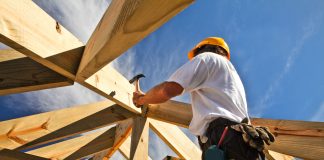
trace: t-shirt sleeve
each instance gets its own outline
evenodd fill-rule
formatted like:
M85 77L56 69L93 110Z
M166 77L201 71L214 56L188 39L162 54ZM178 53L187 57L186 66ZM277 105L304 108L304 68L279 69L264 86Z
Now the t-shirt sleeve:
M188 62L182 66L177 70L173 73L167 81L170 82L175 82L179 84L183 87L185 92L190 92L194 90L199 89L202 83L207 79L208 75L208 69L206 63L199 57L195 57L195 58Z

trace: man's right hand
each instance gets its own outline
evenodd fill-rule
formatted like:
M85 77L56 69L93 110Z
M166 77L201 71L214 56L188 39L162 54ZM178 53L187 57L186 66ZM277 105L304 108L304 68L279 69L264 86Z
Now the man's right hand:
M140 108L143 104L144 106L144 102L142 98L146 95L142 92L138 91L137 92L133 92L133 103L136 107Z

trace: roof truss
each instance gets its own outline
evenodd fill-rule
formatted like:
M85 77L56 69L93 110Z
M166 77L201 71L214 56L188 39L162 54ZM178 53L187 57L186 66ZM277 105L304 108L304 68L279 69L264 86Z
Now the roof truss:
M76 159L95 154L94 158L110 158L118 148L127 158L136 159L149 158L147 154L148 128L152 128L182 159L195 159L200 156L201 152L175 125L187 128L192 116L190 104L173 101L158 105L149 105L146 117L141 117L141 111L132 104L131 97L135 87L127 82L128 80L107 64L120 55L170 19L193 2L193 0L181 0L177 1L169 0L158 1L140 0L113 0L87 44L83 44L62 26L31 1L25 0L18 1L2 0L0 8L0 41L15 50L0 50L0 95L24 92L69 85L77 82L108 99L106 101L49 112L11 120L0 122L0 147L5 148L0 151L0 157L8 159L44 159L51 158ZM324 147L323 123L281 120L259 119L253 119L254 124L267 126L277 135L277 142L267 149L306 159L320 159L324 154ZM112 124L118 124L109 129L95 130ZM267 156L273 156L276 152L269 151ZM92 133L85 133L92 130Z

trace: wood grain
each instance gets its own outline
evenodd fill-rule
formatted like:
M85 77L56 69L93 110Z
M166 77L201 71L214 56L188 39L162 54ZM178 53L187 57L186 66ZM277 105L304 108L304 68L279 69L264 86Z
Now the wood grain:
M119 148L120 153L128 160L130 159L130 155L131 141L131 136L128 136L126 140L124 142ZM152 160L150 156L148 156L148 160Z
M149 122L147 118L141 117L139 116L134 118L133 126L132 130L132 134L130 152L130 159L133 160L147 160L148 158L148 149L149 131Z
M25 153L17 151L15 151L7 149L0 148L0 159L3 160L49 160L49 159L32 155Z
M77 77L80 79L86 79L110 62L126 51L162 25L171 18L190 5L194 0L154 0L156 1L148 0L114 0L109 6L88 42L86 46L82 60L79 69Z
M34 60L67 77L73 80L75 76L75 72L83 52L84 45L68 31L33 2L29 0L1 0L0 11L0 42L1 42L22 53ZM70 51L70 53L66 54L65 53Z
M276 152L269 150L265 150L264 152L267 159L270 160L294 160L294 157L287 155L286 155Z
M108 151L105 157L107 160L111 158L112 156L124 142L127 138L128 137L130 136L133 125L133 119L131 118L117 124L116 128L115 139L113 147L110 149Z
M112 128L103 130L96 131L92 133L71 139L67 140L47 146L30 151L26 153L30 154L47 158L51 159L62 160L72 160L79 159L110 148L113 144L115 131L115 127Z
M177 125L183 127L188 128L192 118L192 109L190 104L170 100L164 103L160 104L153 105L149 105L148 108L147 116L153 119L161 120L162 121Z
M201 159L201 155L202 153L200 149L175 125L160 121L152 119L149 119L150 128L171 148L178 156L182 159L192 160Z
M17 51L10 49L5 50L0 50L0 95L2 95L32 91L57 87L72 85L74 82L65 77L55 72L25 56Z
M110 125L134 116L134 114L110 101L104 101L95 103L68 108L60 110L44 113L11 120L0 122L0 147L19 150L28 148L50 142L70 136L76 135L85 132L102 127Z
M142 113L141 112L140 108L135 107L132 101L133 91L134 93L135 89L134 85L130 84L128 80L117 71L109 65L107 65L99 71L93 75L85 81L80 81L78 82L95 92L107 98L128 110L138 114Z

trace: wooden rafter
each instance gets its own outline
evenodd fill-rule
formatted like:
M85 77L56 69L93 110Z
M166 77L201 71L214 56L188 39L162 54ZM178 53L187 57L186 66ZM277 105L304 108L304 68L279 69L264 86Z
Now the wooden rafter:
M78 82L95 92L113 101L119 105L135 113L140 113L141 111L139 108L135 107L132 101L133 91L134 93L135 89L134 85L130 84L128 80L117 71L109 65L107 65L99 71L90 77L85 81L80 81Z
M276 120L256 118L252 120L253 125L268 126L272 132L276 134L276 143L270 145L268 149L278 152L296 157L308 159L317 159L323 155L324 155L324 137L323 133L324 127L324 123L322 122L290 121L292 120ZM152 118L182 126L188 126L190 121L192 117L188 115L192 114L188 107L190 107L190 104L181 103L177 103L173 101L168 102L160 105L154 106L155 105L149 106L147 115ZM169 112L169 108L176 108L176 114ZM181 116L181 120L174 120L179 119L179 115L186 115L188 116Z
M175 125L167 123L152 119L149 119L150 128L171 148L181 159L190 159L194 160L197 159L201 159L201 155L202 153L200 149Z
M131 141L131 136L129 136L119 148L120 153L128 160L130 159L130 155ZM150 156L148 156L148 160L152 160Z
M149 122L147 118L141 117L140 118L139 116L134 118L132 133L131 145L130 150L130 159L133 160L147 160L148 158L148 149L149 131Z
M131 118L129 119L119 123L118 124L116 127L115 140L112 148L108 150L107 154L105 156L106 159L110 159L111 157L118 149L124 142L131 133L131 131L133 124L133 119Z
M85 135L71 139L40 148L26 152L30 154L51 159L56 159L73 160L82 158L107 149L111 148L113 145L115 134L116 127L112 128L98 131Z
M267 159L270 160L294 160L294 157L287 155L286 155L276 152L269 150L265 150L264 152Z
M155 105L150 105L148 108L147 116L151 118L159 120L173 124L183 127L188 128L190 122L192 118L192 110L191 105L186 103L171 100L164 103Z
M25 92L51 88L72 85L73 81L55 72L25 56L17 51L10 49L0 50L0 95L4 95L8 94Z
M106 106L102 108L92 107L88 110L78 109L67 114L70 108L8 121L0 122L0 147L24 149L105 126L131 117L140 112L131 102L134 87L128 83L126 79L113 69L106 65L190 4L194 0L171 1L125 0L113 1L93 34L86 47L75 37L31 1L25 0L18 1L2 0L0 7L0 41L45 66L44 67L32 61L26 57L16 54L2 56L0 63L0 68L21 65L28 66L29 70L24 70L25 74L17 75L16 68L11 68L10 76L26 80L26 75L32 75L40 71L43 79L37 79L35 83L26 85L19 82L15 84L10 83L10 87L4 88L0 92L6 94L34 90L64 85L60 83L54 83L62 78L66 81L66 77L74 81L78 69L77 82L102 95L118 104L110 107ZM324 123L295 121L260 119L252 119L252 123L270 127L277 137L277 141L267 149L307 159L320 159L324 153L324 136L322 132L324 128ZM162 104L149 106L147 116L156 119L185 127L189 125L192 115L191 108L189 104L172 101ZM147 143L147 119L138 116L133 131L133 137L130 157L136 159L146 157ZM92 143L85 145L92 148L82 148L67 156L71 159L80 158L85 155L106 150L109 146L116 150L114 140L110 140L108 145L98 145L98 143ZM29 159L30 155L3 148L0 155L19 156ZM102 137L106 139L112 136L118 132L109 130L109 136ZM71 140L46 147L65 144L70 145ZM84 54L80 68L79 64L82 54ZM136 149L134 143L141 147ZM54 79L47 79L55 75ZM4 73L1 69L0 75ZM124 140L125 136L119 139ZM58 74L63 75L59 78Z
M85 80L86 79L123 53L159 27L188 6L194 1L192 0L159 0L155 1L147 0L116 0L111 2L108 8L88 42L80 65L77 78Z
M0 148L0 159L3 160L49 160L49 159L32 155L25 153L17 151L15 151L7 149Z
M1 21L0 26L0 42L1 42L22 53L36 61L65 76L73 80L75 72L78 66L83 50L83 44L68 31L39 7L34 2L27 0L14 1L10 0L2 0L0 8L0 17ZM63 53L69 51L69 53Z
M269 127L272 132L276 135L277 142L269 146L269 149L277 152L301 158L308 159L321 159L324 154L324 122L310 122L302 121L284 120L280 120L264 119L256 118L251 121L256 125L265 126Z
M6 121L0 122L0 147L12 149L24 149L60 139L92 130L98 128L110 125L134 116L134 114L123 108L114 104L112 101L104 101L86 105L78 106L64 109L30 116Z

